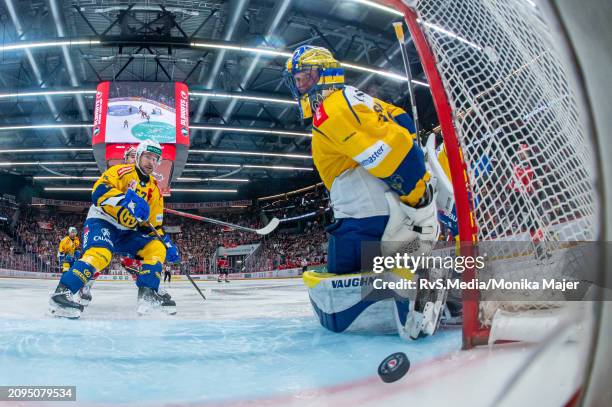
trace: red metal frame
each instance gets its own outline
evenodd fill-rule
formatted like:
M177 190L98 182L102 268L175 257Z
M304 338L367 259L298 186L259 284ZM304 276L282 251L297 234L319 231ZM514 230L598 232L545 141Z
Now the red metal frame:
M465 256L473 256L475 252L475 243L477 239L477 229L475 224L470 200L468 176L453 121L453 114L440 76L436 66L436 60L417 21L417 14L400 0L384 0L387 4L403 13L429 83L431 92L442 130L442 134L451 172L457 214L460 242L460 255ZM475 290L463 291L463 348L467 349L479 344L487 343L489 330L481 327L478 316L478 305L479 293ZM465 270L462 276L464 281L472 280L475 276L474 269Z

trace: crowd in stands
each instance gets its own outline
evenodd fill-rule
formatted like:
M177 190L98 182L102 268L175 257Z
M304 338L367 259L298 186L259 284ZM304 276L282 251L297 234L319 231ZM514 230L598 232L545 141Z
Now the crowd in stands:
M261 244L253 254L248 271L263 271L321 264L326 263L326 242L325 227L330 213L324 210L327 205L327 198L318 191L312 191L306 194L290 198L282 198L257 208L251 207L241 213L227 213L219 212L207 215L216 219L252 228L260 228L275 216L284 219L302 216L299 220L282 222L276 232L264 237L252 233L169 214L165 216L164 223L180 251L182 260L180 267L175 267L175 271L186 268L193 274L217 272L217 248L222 247L229 248L250 244ZM82 246L83 225L87 211L63 212L52 206L23 206L12 227L5 226L5 232L0 237L0 250L12 260L4 262L12 268L56 273L59 269L57 253L60 240L66 236L70 226L77 227ZM121 272L119 257L115 257L105 272L113 274ZM232 272L244 271L243 267L232 267Z
M280 219L290 218L315 212L320 213L329 207L329 198L322 184L312 190L299 194L281 197L273 200L263 202L261 206L263 212L272 217L276 217Z

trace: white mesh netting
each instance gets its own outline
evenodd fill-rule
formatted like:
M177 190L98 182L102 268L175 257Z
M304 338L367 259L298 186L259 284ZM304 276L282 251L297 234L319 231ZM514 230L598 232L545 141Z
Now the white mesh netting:
M489 245L489 257L500 259L487 263L487 271L496 277L507 276L513 279L557 275L564 250L570 241L595 240L597 223L593 150L579 118L577 103L547 25L537 9L527 0L423 0L416 3L419 22L435 58L454 117L454 123L467 167L479 241L519 241L525 244ZM551 301L550 296L525 292L525 297L517 301L488 301L483 296L480 303L480 322L489 327L495 310L517 311L560 306L562 302Z

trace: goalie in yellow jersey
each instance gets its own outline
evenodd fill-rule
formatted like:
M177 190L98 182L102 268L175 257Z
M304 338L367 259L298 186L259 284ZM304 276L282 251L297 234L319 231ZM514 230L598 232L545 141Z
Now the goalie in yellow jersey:
M426 166L424 153L417 140L414 123L408 114L400 108L373 97L353 87L344 84L344 70L328 49L308 45L299 47L286 62L284 73L285 82L298 102L303 119L312 118L312 155L315 166L328 190L336 222L328 228L328 271L334 275L359 274L361 269L362 247L363 242L381 242L382 255L393 255L397 253L428 254L439 233L434 192L434 183ZM368 279L361 275L360 280L347 286L347 277L337 276L338 283L330 284L328 291L316 282L317 275L308 283L311 302L323 326L338 333L357 325L364 327L368 312L370 320L379 322L384 317L379 310L375 311L371 301L356 302L363 284ZM393 318L397 321L396 327L402 336L416 337L432 334L437 327L441 306L435 304L409 313L409 307L403 301L396 301ZM353 302L347 298L339 299L341 291L356 291Z
M83 254L61 278L57 288L50 298L51 312L57 316L69 318L78 318L83 310L83 305L75 301L73 295L91 279L95 273L104 269L110 263L113 253L127 254L142 261L136 282L138 288L138 313L146 313L154 308L161 309L171 314L175 313L175 303L167 294L163 296L158 293L162 268L164 261L173 262L180 260L177 248L163 232L163 197L153 176L153 172L161 162L162 148L157 142L147 140L139 144L136 150L135 164L116 165L106 170L94 185L92 191L92 205L88 213L83 232ZM150 229L150 226L154 227L163 238L163 244Z

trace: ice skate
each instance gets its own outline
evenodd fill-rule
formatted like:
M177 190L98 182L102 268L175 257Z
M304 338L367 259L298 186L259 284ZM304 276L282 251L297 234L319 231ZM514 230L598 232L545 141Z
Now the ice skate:
M89 281L86 285L81 288L78 293L78 303L84 306L88 306L92 299L91 290L91 286L93 285L93 281Z
M161 294L148 287L139 287L138 294L138 298L137 313L140 315L144 315L148 314L154 310L159 310L171 315L176 314L176 305L175 301L171 299L168 293Z
M60 283L53 294L51 296L49 300L51 314L57 317L73 319L78 319L84 309L84 306L75 301L72 293L66 286Z

